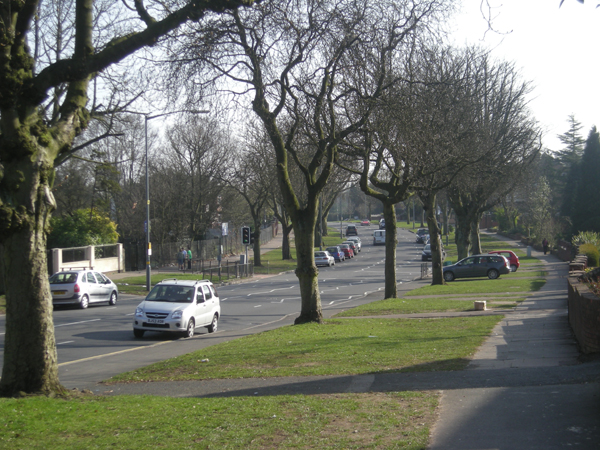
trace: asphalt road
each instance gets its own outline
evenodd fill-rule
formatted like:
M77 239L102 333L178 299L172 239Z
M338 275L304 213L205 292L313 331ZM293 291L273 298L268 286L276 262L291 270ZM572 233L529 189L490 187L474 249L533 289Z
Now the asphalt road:
M197 330L194 339L183 339L165 334L147 332L142 340L134 338L132 331L132 319L135 308L142 298L130 295L121 295L115 306L93 305L86 310L61 308L54 311L55 332L58 354L60 379L65 387L98 390L96 383L116 374L242 336L291 324L300 311L300 297L297 279L293 273L285 273L259 280L218 287L221 303L222 315L217 333L209 334L203 330ZM372 246L372 233L377 227L359 227L359 234L363 240L362 251L354 259L319 269L319 283L323 312L326 317L345 309L383 297L384 279L384 246ZM397 253L397 278L401 290L410 289L420 275L422 245L415 244L414 233L399 229ZM4 351L4 316L0 320L0 352Z

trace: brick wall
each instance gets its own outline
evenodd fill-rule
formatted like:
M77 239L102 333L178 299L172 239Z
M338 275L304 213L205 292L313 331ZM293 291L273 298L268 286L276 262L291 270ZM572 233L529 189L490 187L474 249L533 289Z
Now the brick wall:
M595 353L600 352L600 298L595 295L590 291L585 283L578 281L575 275L568 277L568 308L569 322L579 344L581 351L586 354Z

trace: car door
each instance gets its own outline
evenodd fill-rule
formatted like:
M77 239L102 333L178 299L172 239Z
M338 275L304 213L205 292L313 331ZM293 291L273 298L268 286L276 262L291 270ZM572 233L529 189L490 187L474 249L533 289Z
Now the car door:
M475 257L468 257L463 260L456 265L454 270L456 278L473 277L475 272Z
M202 286L198 286L196 293L196 300L194 310L194 318L197 326L201 326L201 325L205 324L206 320L207 312L207 305L203 289L202 291Z
M203 291L204 297L205 299L201 325L206 325L211 323L213 315L213 311L215 304L215 300L213 294L210 289L208 285L202 285L201 287Z
M94 275L98 283L97 287L98 293L98 301L108 301L110 297L112 290L111 284L109 283L107 278L102 274L94 271Z
M98 283L93 273L94 272L85 272L85 278L87 285L87 289L89 297L89 302L96 302L101 301L101 291Z

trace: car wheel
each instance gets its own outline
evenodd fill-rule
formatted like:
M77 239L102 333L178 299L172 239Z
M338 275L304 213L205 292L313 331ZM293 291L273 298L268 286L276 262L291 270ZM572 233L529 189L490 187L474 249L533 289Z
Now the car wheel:
M488 272L488 278L491 279L497 279L499 276L499 272L495 269L490 269Z
M445 281L449 282L454 280L454 278L455 278L453 273L449 271L445 272L444 272L443 276Z
M187 338L191 338L194 336L195 328L195 323L193 318L190 318L189 322L188 323L186 331L184 333L184 337Z
M218 316L219 315L215 314L211 323L207 328L209 333L213 333L217 331L218 323Z
M81 309L86 309L89 305L89 299L87 295L84 295L81 300L79 305Z
M517 266L514 264L510 266L511 273L512 272L516 272L517 270Z
M143 338L145 331L146 330L135 329L134 327L133 332L134 336L137 338Z
M111 305L115 305L117 301L117 294L114 290L111 294L108 304Z

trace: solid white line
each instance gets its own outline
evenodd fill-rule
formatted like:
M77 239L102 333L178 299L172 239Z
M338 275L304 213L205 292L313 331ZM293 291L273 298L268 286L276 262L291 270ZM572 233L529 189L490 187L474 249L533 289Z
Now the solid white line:
M55 325L55 328L64 326L68 326L78 324L90 322L99 321L102 319L93 319L84 321L70 323Z

